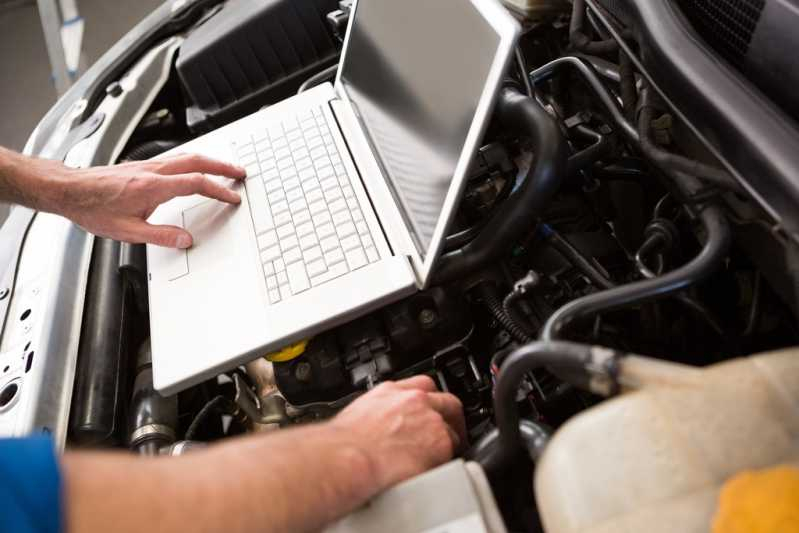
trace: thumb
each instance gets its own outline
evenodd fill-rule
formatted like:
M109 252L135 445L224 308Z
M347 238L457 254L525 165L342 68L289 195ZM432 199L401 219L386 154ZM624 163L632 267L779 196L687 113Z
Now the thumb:
M176 226L162 225L154 225L143 223L135 229L136 239L140 242L171 248L185 249L190 248L193 244L193 239L190 233L182 228Z

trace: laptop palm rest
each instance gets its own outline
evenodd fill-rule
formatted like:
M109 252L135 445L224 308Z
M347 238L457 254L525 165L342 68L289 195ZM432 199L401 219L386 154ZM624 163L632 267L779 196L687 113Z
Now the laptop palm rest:
M189 273L194 273L209 268L219 269L219 263L230 263L235 264L232 258L234 254L224 252L228 247L236 242L237 233L233 217L238 206L223 204L214 200L209 200L193 207L183 212L184 227L193 237L194 243L187 253L187 264Z

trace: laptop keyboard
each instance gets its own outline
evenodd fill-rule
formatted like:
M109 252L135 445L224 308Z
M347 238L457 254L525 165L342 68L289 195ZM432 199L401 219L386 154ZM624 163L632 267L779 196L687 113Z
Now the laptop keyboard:
M379 260L378 251L321 108L315 108L253 132L250 137L236 141L235 148L241 164L247 169L246 188L270 301L275 304Z

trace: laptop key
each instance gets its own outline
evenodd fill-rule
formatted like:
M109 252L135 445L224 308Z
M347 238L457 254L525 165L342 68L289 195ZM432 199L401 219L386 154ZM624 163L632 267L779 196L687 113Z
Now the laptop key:
M265 262L269 262L278 260L281 256L281 252L279 246L275 245L265 250L261 253L261 261L265 263Z
M273 290L269 290L269 299L271 304L276 304L280 302L281 301L281 297L280 292L277 288Z
M321 240L322 239L332 236L335 236L336 233L335 228L331 223L328 222L317 226L317 234Z
M337 227L337 231L339 238L343 239L352 235L356 234L356 228L353 223L348 221L344 223Z
M322 251L327 252L337 249L339 245L338 237L333 236L322 239L321 243Z
M281 300L284 300L289 298L293 295L292 294L289 286L287 282L286 284L280 285L279 290L280 288Z
M312 278L320 275L326 272L327 268L325 262L321 258L307 264L307 272L309 277Z
M286 264L287 271L290 272L292 267L295 263L302 265L302 254L300 248L292 248L283 254L283 258Z
M311 234L315 234L313 223L309 221L299 225L297 225L296 230L297 235L301 238Z
M339 248L337 248L325 254L325 261L327 265L331 266L344 261L345 257L343 251Z
M311 220L311 213L306 209L304 209L294 214L294 224L298 225L302 224Z
M317 238L314 232L309 234L301 237L299 241L299 245L300 249L305 250L309 249L315 246L318 242Z
M347 261L351 270L355 270L361 268L367 264L367 259L365 254L363 250L359 248L352 250L345 253Z
M369 262L370 263L374 263L378 261L379 259L379 255L376 248L374 247L368 247L370 248L366 248L366 255Z
M246 189L250 205L250 209L256 234L260 234L274 227L267 200L266 194L263 183L259 178L251 178L246 181Z
M259 236L258 237L258 245L260 250L265 250L277 244L278 240L276 232L274 230L270 230L265 233Z
M307 264L314 262L323 258L322 251L320 246L317 245L303 252L304 260Z
M361 245L359 237L356 235L352 235L341 240L341 245L345 252L355 249L360 249Z
M305 265L301 262L296 262L287 266L287 273L291 289L293 294L297 294L309 289L310 287L310 282L305 269Z
M330 281L348 273L350 271L346 262L340 262L328 268L326 272L311 279L311 282L314 287Z

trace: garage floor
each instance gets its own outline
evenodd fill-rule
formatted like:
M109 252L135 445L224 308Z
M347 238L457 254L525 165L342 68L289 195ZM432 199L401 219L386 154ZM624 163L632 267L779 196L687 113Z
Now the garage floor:
M0 86L0 108L2 112L0 123L0 145L18 150L22 149L30 133L45 113L55 102L57 96L50 77L50 67L35 1L6 0L0 2L0 66L3 76ZM82 65L90 65L131 28L162 2L158 0L78 0L79 11L85 20Z

